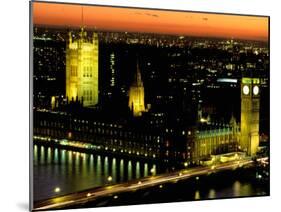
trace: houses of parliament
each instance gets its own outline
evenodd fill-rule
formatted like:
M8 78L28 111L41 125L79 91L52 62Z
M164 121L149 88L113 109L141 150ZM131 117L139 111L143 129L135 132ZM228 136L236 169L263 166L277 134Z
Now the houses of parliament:
M186 162L189 164L197 164L201 161L209 158L214 155L236 152L243 152L249 156L255 156L258 150L259 143L260 99L260 82L259 78L248 76L242 77L241 82L240 94L241 104L240 123L232 116L228 124L219 124L209 123L206 129L198 118L196 124L178 127L169 125L163 125L160 127L153 123L162 123L163 115L155 113L145 104L145 89L142 77L142 69L137 61L135 65L134 76L127 91L128 97L128 109L131 115L129 120L114 120L109 121L104 119L95 108L99 103L99 43L98 34L94 32L89 38L85 30L81 29L78 39L73 39L70 32L66 50L66 73L65 84L66 96L69 102L80 102L83 108L88 108L93 110L87 114L78 115L70 112L57 113L55 103L50 111L37 111L35 115L34 126L34 132L35 138L39 141L46 137L51 140L57 140L59 145L61 140L68 139L71 147L83 149L84 148L98 152L106 152L114 154L134 156L156 160ZM111 109L114 110L114 104ZM52 102L56 101L52 98Z

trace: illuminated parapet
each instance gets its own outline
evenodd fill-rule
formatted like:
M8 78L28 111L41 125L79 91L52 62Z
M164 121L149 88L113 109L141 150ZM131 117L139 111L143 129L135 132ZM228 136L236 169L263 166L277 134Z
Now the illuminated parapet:
M141 113L145 111L144 94L144 88L138 63L137 65L137 71L135 75L134 81L130 88L129 93L129 103L128 105L130 109L135 117L140 116L143 114Z
M79 38L73 41L71 33L69 33L69 42L66 49L66 95L69 100L76 100L83 101L83 106L87 107L96 105L98 102L98 53L99 49L98 38L97 33L93 33L92 40L87 39L87 34L82 27Z

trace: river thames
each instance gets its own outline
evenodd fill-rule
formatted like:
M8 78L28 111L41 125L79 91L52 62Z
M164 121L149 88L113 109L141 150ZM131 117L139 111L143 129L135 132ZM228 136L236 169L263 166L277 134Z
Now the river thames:
M162 173L166 172L167 166L131 159L127 159L84 153L68 150L58 148L34 145L34 201L47 199L53 197L76 192L83 190L106 185L124 182ZM254 173L240 173L236 176L206 176L204 180L203 176L200 184L191 181L176 183L179 185L166 185L159 194L159 188L141 192L141 194L135 193L130 197L138 199L139 194L144 201L138 203L170 201L193 200L234 197L255 196L262 196L270 194L268 190L269 185L264 183L258 183L255 178ZM119 204L129 204L120 198ZM150 197L157 195L156 199ZM132 201L137 205L138 201ZM111 201L109 205L115 205ZM125 195L123 199L127 199L126 194Z

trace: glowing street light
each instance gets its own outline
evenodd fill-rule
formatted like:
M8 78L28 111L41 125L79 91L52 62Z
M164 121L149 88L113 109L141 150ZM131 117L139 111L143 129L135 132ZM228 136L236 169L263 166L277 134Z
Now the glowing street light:
M110 182L113 180L112 176L108 176L107 180Z
M152 172L150 173L154 175L156 171L155 168L151 168L150 172Z
M60 192L60 188L58 187L57 186L54 190L55 193L59 193Z

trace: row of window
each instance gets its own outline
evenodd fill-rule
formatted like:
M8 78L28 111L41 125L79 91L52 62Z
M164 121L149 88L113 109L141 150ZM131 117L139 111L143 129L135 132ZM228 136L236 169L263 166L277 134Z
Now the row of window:
M91 125L85 124L87 125L79 124L74 122L72 125L72 130L80 132L89 133L93 134L92 133L105 136L115 136L118 138L123 138L127 139L128 138L140 140L149 141L153 143L158 143L158 144L163 142L163 137L161 136L151 135L147 135L142 133L138 133L130 131L112 128L104 127L99 127ZM42 120L38 123L40 127L52 127L60 129L64 129L67 125L67 123L62 123L54 121L50 121Z
M148 151L159 151L160 147L162 147L158 144L155 144L139 142L134 141L125 139L113 139L109 137L108 138L104 137L98 137L96 136L94 137L88 134L80 133L75 133L75 137L73 133L72 135L72 139L77 140L83 141L92 142L97 145L104 145L116 148L123 147L135 149L137 149L141 151L145 150ZM35 127L33 132L37 135L49 136L61 139L65 137L66 135L65 131L63 130L52 129L46 128L39 128Z
M83 77L92 77L92 66L84 66L83 69Z
M226 137L222 136L224 137L217 137L217 139L213 139L201 140L196 141L195 148L195 153L200 157L210 155L220 151L226 148L230 148L233 144L233 143L237 143L237 141L234 136L233 138L232 136Z
M91 101L93 98L93 94L92 90L83 90L83 97L84 101Z
M83 77L89 77L91 78L93 76L92 71L93 71L93 67L91 66L84 66L83 69ZM78 75L78 70L77 66L71 65L70 68L70 75L74 77L77 77Z

